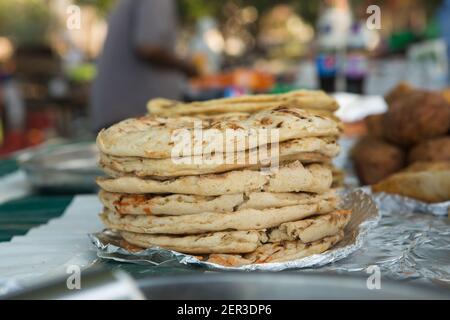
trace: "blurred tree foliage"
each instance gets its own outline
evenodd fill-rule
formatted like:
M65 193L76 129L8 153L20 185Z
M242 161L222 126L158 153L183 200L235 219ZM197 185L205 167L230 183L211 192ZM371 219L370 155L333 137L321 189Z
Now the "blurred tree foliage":
M320 10L325 1L323 0L261 0L177 0L179 11L179 16L183 23L192 23L200 17L207 15L218 18L219 20L224 18L224 6L228 3L232 3L239 7L251 6L255 7L260 15L277 4L290 4L302 18L307 22L314 25ZM428 17L432 17L443 0L429 0L425 1L415 0L411 0L409 5L407 1L405 6L412 5L419 5L423 7ZM349 0L349 4L353 8L359 7L363 8L372 4L376 4L383 8L388 2L392 3L392 0ZM397 2L405 2L402 0L397 0Z
M179 15L182 23L193 23L200 17L207 15L218 18L219 20L224 18L224 8L227 4L231 4L240 7L252 6L256 8L259 14L263 13L277 4L288 4L293 6L301 15L305 20L311 23L314 22L317 17L321 1L314 1L286 0L283 1L279 0L236 0L222 1L214 0L216 1L206 0L178 0Z
M41 44L45 42L48 29L52 27L52 19L48 4L49 0L0 0L0 36L3 35L13 38L16 43L26 45ZM252 6L256 8L260 16L269 9L278 4L288 4L292 6L305 21L314 25L322 5L325 1L299 0L176 0L178 6L179 16L182 24L192 24L200 17L207 15L215 17L222 22L227 19L226 12L226 6L231 5L242 8L248 6ZM106 15L118 0L74 0L74 3L80 5L90 5L96 7L101 14ZM411 0L411 5L420 5L426 12L428 17L433 16L435 12L442 0L429 0L425 1ZM366 6L372 4L378 4L382 8L393 0L348 0L353 8Z
M45 44L48 29L50 28L52 23L51 14L46 2L41 0L0 0L0 36L6 36L11 38L18 46L33 46Z
M107 15L112 8L116 2L118 0L75 0L74 3L80 5L89 5L95 7L98 11L100 13L103 15Z

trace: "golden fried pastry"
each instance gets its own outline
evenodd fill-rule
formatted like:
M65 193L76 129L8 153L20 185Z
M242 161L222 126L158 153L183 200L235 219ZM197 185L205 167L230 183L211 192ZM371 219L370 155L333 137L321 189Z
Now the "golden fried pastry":
M357 174L362 184L373 184L394 173L401 169L404 165L405 156L403 150L396 146L380 140L371 137L367 137L358 142L353 151L352 156Z
M384 114L383 121L383 129L384 137L392 143L404 146L410 146L425 140L445 134L450 128L450 107L441 94L426 91L416 90L410 92L401 98L398 98L392 103L388 112Z
M441 92L445 100L450 104L450 88L447 88L445 89Z
M420 161L450 161L450 136L445 136L428 140L427 140L415 146L409 151L408 158L408 162L412 163Z
M393 104L396 100L401 99L410 92L414 90L414 89L409 83L405 82L400 82L397 86L392 89L385 97L385 100L389 107Z
M391 193L413 198L419 200L432 203L450 200L450 162L419 162L410 166L404 170L385 179L372 187L373 192L382 192Z
M364 120L367 130L368 135L379 139L383 139L383 114L374 114L376 115L371 115L367 116Z

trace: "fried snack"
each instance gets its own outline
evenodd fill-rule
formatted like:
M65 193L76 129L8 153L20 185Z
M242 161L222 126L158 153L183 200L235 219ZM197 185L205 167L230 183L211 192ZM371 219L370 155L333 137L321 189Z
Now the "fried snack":
M410 146L425 140L445 134L450 128L450 107L441 94L431 92L415 90L400 98L395 99L390 108L383 118L383 131L385 139L393 143L404 146Z
M395 87L385 96L385 100L389 107L394 104L397 100L401 99L406 95L413 91L414 89L409 83L405 82L401 82Z
M450 88L447 88L445 89L441 92L445 100L450 104Z
M367 134L372 137L380 139L383 139L384 134L383 133L383 114L378 114L374 115L371 115L366 117L364 120L367 130Z
M410 151L408 155L408 162L411 163L423 161L427 162L440 161L450 161L450 136L445 136L428 140L427 140L413 147Z
M366 137L358 142L358 143L353 150L352 156L356 172L362 184L374 184L403 168L405 160L405 155L402 149L396 146L380 140L369 137Z
M393 175L373 186L372 189L375 192L382 192L396 194L431 203L440 202L450 200L450 162L417 162L398 173Z

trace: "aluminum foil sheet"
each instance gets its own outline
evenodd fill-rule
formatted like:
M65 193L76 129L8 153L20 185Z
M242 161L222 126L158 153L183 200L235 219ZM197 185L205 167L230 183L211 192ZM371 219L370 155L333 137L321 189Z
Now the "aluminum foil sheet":
M432 214L438 216L445 216L450 215L450 201L443 202L437 203L428 203L420 201L410 198L392 194L382 193L373 193L372 197L377 204L380 209L388 211L403 212L410 212L425 213ZM371 194L371 191L369 187L365 188L367 193Z
M332 265L321 268L322 271L365 272L369 266L376 266L380 268L381 276L400 280L411 279L431 280L445 285L450 289L450 220L446 217L442 217L416 212L402 210L398 211L395 207L390 208L388 200L381 211L382 217L378 225L368 235L363 247L356 253Z
M229 270L252 271L258 270L267 271L278 271L297 268L315 268L344 259L363 247L366 239L371 231L379 222L381 215L374 202L368 194L360 190L343 191L341 207L345 209L352 209L353 212L351 220L346 228L344 239L331 249L324 253L286 262L244 265L239 267L227 267L212 263L205 262L200 260L196 257L160 248L150 248L142 251L134 252L129 251L122 245L120 236L108 230L90 235L91 240L98 250L97 253L100 258L109 259L123 262L146 263L153 265L157 265L175 263L190 265L203 266L209 269L218 270Z

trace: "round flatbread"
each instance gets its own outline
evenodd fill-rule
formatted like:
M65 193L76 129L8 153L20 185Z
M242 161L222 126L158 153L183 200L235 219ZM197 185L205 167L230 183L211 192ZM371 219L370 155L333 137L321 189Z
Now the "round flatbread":
M159 247L184 253L198 254L219 253L247 253L255 251L257 247L267 242L277 243L283 241L299 241L307 243L338 234L343 229L350 219L351 212L342 210L297 221L284 223L279 226L267 231L263 230L241 231L223 231L193 235L172 235L150 234L121 231L120 233L127 242L133 245L143 248Z
M288 105L303 109L325 110L331 112L337 110L338 104L333 98L322 91L315 91L298 90L283 94L263 94L217 99L201 102L182 103L178 101L161 98L153 99L148 102L147 107L149 113L158 115L167 116L204 114L217 114L235 112L246 112L251 113L263 110L276 108L282 105Z
M175 216L129 215L122 215L106 209L100 217L109 228L119 230L139 233L158 234L191 234L230 230L256 230L275 227L285 222L296 221L317 214L323 214L331 212L335 209L335 203L332 201L328 202L324 201L320 206L317 204L297 205L279 208L267 209L260 210L256 209L245 209L228 213L207 212L189 215Z
M232 212L235 207L244 202L244 194L235 194L216 196L206 196L179 194L164 195L150 194L133 194L113 193L102 190L99 193L99 198L105 207L112 211L122 214L149 215L186 215L204 212Z
M319 194L310 193L284 192L280 193L276 192L252 192L244 197L244 202L239 205L236 210L249 209L247 208L257 209L276 208L304 204L318 204L320 207L324 200L326 204L332 202L336 208L339 204L339 198L335 191L336 190L329 190Z
M290 261L325 252L343 239L344 235L343 231L340 231L335 235L323 238L319 240L308 243L304 243L298 240L296 241L284 241L276 243L269 243L261 245L254 251L250 253L242 255L232 254L210 254L206 261L208 262L231 267L238 267L244 265L260 263L266 263Z
M238 115L217 119L192 117L163 118L155 116L149 116L124 120L99 133L97 137L97 145L102 153L117 156L128 156L150 158L170 158L174 155L185 156L208 154L213 152L228 153L238 152L267 144L271 133L277 133L277 142L308 137L314 137L335 136L339 134L338 125L334 120L322 115L317 115L301 109L285 107L280 107L275 109L262 111L248 116ZM185 144L190 147L188 154L179 152ZM261 130L265 130L265 139L254 139L255 135L259 137ZM226 143L231 141L240 141L243 143Z
M163 181L147 178L144 179L133 176L125 176L114 178L97 178L98 185L103 189L110 192L139 194L148 193L161 193L190 194L212 196L241 193L249 193L253 191L284 192L306 192L321 193L326 192L330 188L332 181L332 175L330 167L326 165L316 164L304 166L298 161L280 167L275 173L267 174L263 172L251 170L246 170L232 171L220 174L213 174L194 176L185 176Z
M292 241L299 240L305 243L316 241L325 237L335 235L341 230L343 230L350 220L351 216L351 211L347 210L338 210L331 213L297 221L283 223L279 226L268 231L269 242Z
M277 158L278 163L284 163L297 160L303 163L308 163L331 162L331 158L336 156L339 151L339 147L334 139L330 138L323 138L309 137L311 138L297 139L284 142L271 151L270 146L265 150L253 149L230 154L215 154L207 156L202 155L190 157L184 157L177 159L153 159L138 157L121 157L113 156L102 153L100 157L100 165L107 169L108 173L112 172L116 176L120 176L121 173L132 174L140 177L151 176L156 176L166 178L189 175L197 175L213 173L218 173L246 168L258 169L262 167L270 166L273 162L273 158Z
M322 194L292 193L253 192L247 195L241 194L235 194L216 196L207 196L176 194L167 195L145 194L133 194L113 193L102 190L99 193L99 198L105 207L110 210L122 214L149 215L186 215L207 212L231 212L249 208L256 209L276 208L301 204L320 204L324 201L328 202L333 201L337 206L338 198L334 190L329 191Z
M261 245L254 251L244 255L245 259L252 261L252 263L261 263L280 262L294 260L303 258L307 256L324 252L333 246L344 237L344 232L341 230L335 235L323 238L319 240L308 243L304 243L301 241L283 241L275 243L269 243Z
M261 243L267 241L267 237L264 231L240 231L218 232L195 235L180 236L158 235L153 235L137 233L123 231L119 233L126 241L132 244L143 248L160 247L165 249L177 251L182 253L193 254L226 253L246 253L254 251Z

